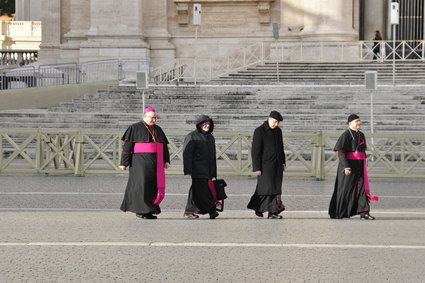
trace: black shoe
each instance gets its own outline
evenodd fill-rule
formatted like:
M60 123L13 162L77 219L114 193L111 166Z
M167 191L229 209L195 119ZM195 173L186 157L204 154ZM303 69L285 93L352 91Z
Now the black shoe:
M136 217L138 217L144 219L157 219L157 216L153 216L155 215L148 213L150 214L142 214L136 213Z
M268 219L281 219L284 218L280 215L276 214L270 214L269 212Z
M214 219L219 216L219 214L216 210L215 212L211 212L209 213L209 217L210 219Z
M368 213L364 213L360 214L360 219L365 220L375 220L375 217L372 216Z
M255 215L259 217L263 217L264 216L262 212L258 211L255 211Z
M184 216L185 218L190 219L195 219L199 218L199 216L195 214L191 214L187 213L187 215L185 212Z

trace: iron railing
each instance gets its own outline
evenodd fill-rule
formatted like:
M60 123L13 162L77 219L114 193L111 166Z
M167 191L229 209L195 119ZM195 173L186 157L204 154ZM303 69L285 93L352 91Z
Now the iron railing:
M113 59L97 61L87 62L79 64L73 63L65 64L43 65L29 65L17 68L8 68L0 69L0 90L44 86L52 86L85 83L90 83L114 81L118 81L130 78L135 80L135 75L136 71L149 71L149 61L136 59Z
M77 130L62 131L37 129L39 130L0 130L0 173L23 173L73 174L77 176L83 176L87 174L108 173L121 173L118 168L122 150L121 131ZM386 134L368 134L368 160L369 176L374 177L425 178L425 134L408 134L388 133ZM313 177L317 179L325 179L335 175L338 162L337 155L332 150L339 135L320 132L313 133L284 133L284 141L287 163L286 176L303 177ZM234 132L219 132L215 134L217 149L218 170L220 175L231 175L248 176L252 175L251 154L252 133ZM182 156L183 137L188 133L180 131L167 131L172 166L166 173L171 174L183 174Z
M207 82L240 70L267 62L277 63L298 62L322 63L323 62L353 62L392 61L394 55L396 61L403 61L414 60L425 61L425 41L395 41L395 45L392 41L310 41L285 42L278 41L274 42L261 42L245 47L236 46L234 51L231 51L229 56L222 57L206 58L199 57L195 58L178 58L154 69L151 74L152 83L175 83L183 81L191 83L202 82Z

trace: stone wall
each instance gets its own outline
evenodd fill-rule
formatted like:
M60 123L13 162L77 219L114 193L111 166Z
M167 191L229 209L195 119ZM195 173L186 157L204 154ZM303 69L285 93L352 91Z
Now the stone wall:
M195 0L92 0L88 1L70 0L43 0L43 41L39 60L50 63L87 61L119 57L124 58L150 59L152 67L158 66L177 58L185 58L227 56L239 47L260 42L274 41L271 23L278 22L280 27L280 41L327 41L331 40L354 41L358 39L360 4L360 0ZM193 25L193 3L200 3L202 7L202 24L198 26ZM375 23L370 24L375 29Z

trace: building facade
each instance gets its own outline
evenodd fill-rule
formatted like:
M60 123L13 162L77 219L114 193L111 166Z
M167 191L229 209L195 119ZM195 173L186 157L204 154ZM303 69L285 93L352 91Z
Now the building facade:
M331 41L352 42L372 39L376 30L380 30L386 40L391 38L391 26L389 20L389 11L392 0L195 0L85 0L43 0L41 4L42 17L42 43L40 47L39 60L46 63L82 62L112 58L134 58L150 60L152 66L159 66L176 58L208 57L227 56L242 46L247 46L260 42L327 42ZM423 0L397 0L407 18L415 17L416 40L423 40ZM193 7L195 3L201 4L201 25L193 25ZM278 23L279 35L273 32L273 23ZM400 32L398 36L399 40L409 32ZM415 2L411 6L403 8L403 4ZM16 0L24 2L29 0Z

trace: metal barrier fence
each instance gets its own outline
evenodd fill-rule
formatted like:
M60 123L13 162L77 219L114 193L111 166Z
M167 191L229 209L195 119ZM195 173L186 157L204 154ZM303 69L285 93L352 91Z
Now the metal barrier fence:
M67 130L40 130L0 130L0 173L25 173L72 174L79 176L101 173L120 173L118 166L121 156L122 143L120 139L123 131ZM392 177L425 178L425 134L405 134L389 133L368 135L368 160L369 176L374 177ZM335 175L338 162L337 156L332 150L339 135L320 132L313 133L284 133L284 141L287 163L286 176L303 177L312 177L318 179L325 179ZM251 133L235 132L215 132L217 148L218 171L220 175L231 175L248 176L253 175L250 156L252 137ZM182 174L182 148L184 136L188 133L180 131L167 131L172 166L166 174Z
M47 65L37 65L37 64L20 67L0 69L0 90L5 89L12 89L32 87L66 85L84 83L93 83L100 82L117 81L129 78L135 79L136 71L149 71L149 61L145 60L131 59L113 59L99 61L87 62L79 64L75 63Z
M152 81L155 83L174 83L182 81L189 82L207 82L249 67L270 62L276 63L299 62L319 63L324 62L370 62L375 60L383 62L393 60L393 55L395 61L405 61L414 60L423 62L425 59L425 41L395 41L395 45L392 41L308 41L287 42L277 41L275 42L261 42L246 46L236 46L229 56L209 58L178 58L154 69L151 74Z

